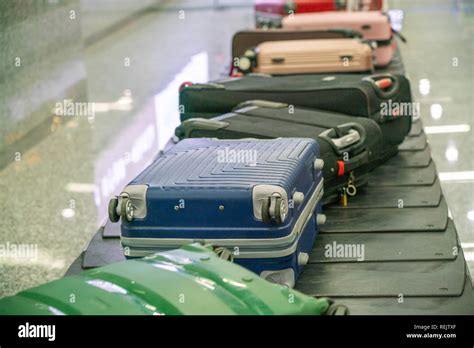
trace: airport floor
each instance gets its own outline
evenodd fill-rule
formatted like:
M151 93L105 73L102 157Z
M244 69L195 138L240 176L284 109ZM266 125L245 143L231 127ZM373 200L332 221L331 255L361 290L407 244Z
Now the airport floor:
M59 63L41 66L22 75L22 81L7 83L0 78L0 102L10 107L5 110L18 115L29 140L15 141L15 132L4 135L10 146L0 160L0 245L31 245L36 257L20 257L10 254L0 256L0 297L61 277L85 247L105 218L108 199L144 168L165 145L179 122L177 93L180 84L185 81L202 82L219 77L226 73L230 64L230 45L233 32L253 26L253 1L197 0L191 1L143 1L143 8L130 8L126 6L107 6L96 11L90 2L70 1L77 9L81 22L75 42L55 51ZM472 136L474 97L474 3L466 1L432 0L390 1L390 8L402 10L394 15L403 14L402 31L408 42L400 47L411 82L415 101L419 102L422 118L452 217L456 225L470 272L474 275L474 141ZM70 95L84 95L84 100L95 104L94 113L84 113L83 117L50 117L51 109L59 101L67 100ZM18 40L25 33L21 23L0 34L10 53L23 48ZM49 107L33 108L40 94L49 101ZM14 117L2 117L1 122L10 128ZM2 96L2 88L9 89L9 96ZM104 29L104 21L115 22ZM41 26L41 18L34 24Z

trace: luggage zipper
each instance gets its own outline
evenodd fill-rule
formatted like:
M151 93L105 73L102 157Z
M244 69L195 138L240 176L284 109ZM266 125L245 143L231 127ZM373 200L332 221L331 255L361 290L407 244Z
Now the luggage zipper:
M129 248L129 256L134 257L142 257L157 252L157 249L168 250L187 244L198 242L202 244L209 244L221 248L231 249L238 247L240 251L238 255L234 255L234 259L251 258L273 258L284 257L292 254L297 250L298 242L309 221L314 213L318 203L322 200L324 180L322 179L312 193L291 231L286 237L258 239L205 239L163 238L133 238L121 236L122 246ZM325 214L318 213L316 216L316 223L322 226L325 222Z
M355 181L355 177L353 173L353 171L352 170L349 174L347 185L342 188L342 191L340 197L340 205L344 207L347 207L348 201L348 196L353 197L357 194L357 189L355 185L354 186Z

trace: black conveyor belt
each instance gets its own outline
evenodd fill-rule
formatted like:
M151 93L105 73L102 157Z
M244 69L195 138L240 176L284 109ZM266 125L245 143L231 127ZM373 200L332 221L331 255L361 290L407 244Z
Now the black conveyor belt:
M474 293L454 223L448 216L448 207L445 201L420 121L417 121L405 143L399 147L404 150L370 173L369 185L360 189L356 197L350 198L348 207L333 206L326 209L327 223L322 228L308 262L295 288L309 295L332 297L349 307L352 314L474 314ZM83 269L101 266L124 259L120 243L120 225L107 223L97 233L87 249L71 267L67 274L73 274ZM325 252L336 245L355 246L363 247L363 254L346 254L342 257Z

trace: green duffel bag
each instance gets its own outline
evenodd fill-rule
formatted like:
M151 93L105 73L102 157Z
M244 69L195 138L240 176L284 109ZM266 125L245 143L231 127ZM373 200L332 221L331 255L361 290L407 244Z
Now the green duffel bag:
M160 253L141 259L126 261L86 271L76 276L67 277L30 289L0 300L0 314L7 315L136 315L200 315L204 314L215 315L294 315L347 314L345 309L335 305L327 298L312 298L292 289L268 282L248 270L224 260L213 251L212 247L192 244L175 250Z

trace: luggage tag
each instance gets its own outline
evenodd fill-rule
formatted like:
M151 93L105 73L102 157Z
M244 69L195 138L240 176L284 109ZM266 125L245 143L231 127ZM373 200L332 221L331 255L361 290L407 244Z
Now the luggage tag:
M347 197L346 188L344 187L343 186L342 191L340 198L340 205L344 207L347 207Z

